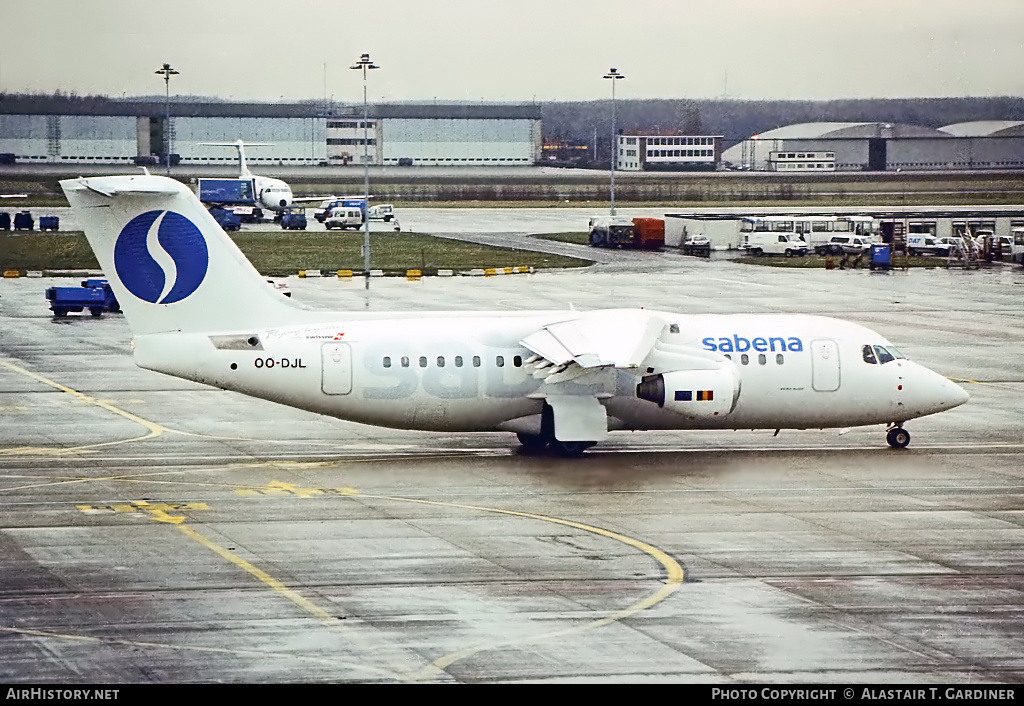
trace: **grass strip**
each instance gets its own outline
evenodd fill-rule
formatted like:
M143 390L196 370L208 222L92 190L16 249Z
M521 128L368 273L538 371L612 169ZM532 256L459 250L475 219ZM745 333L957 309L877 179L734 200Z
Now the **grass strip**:
M371 269L402 273L409 269L421 269L424 275L435 274L438 269L465 270L500 267L532 267L536 269L582 267L593 264L588 260L517 249L504 248L434 237L428 234L371 234ZM289 232L235 233L231 237L257 270L266 276L287 276L302 270L320 269L325 272L348 269L363 272L362 235L290 231ZM0 235L0 270L96 270L99 265L82 232L36 233L6 236Z

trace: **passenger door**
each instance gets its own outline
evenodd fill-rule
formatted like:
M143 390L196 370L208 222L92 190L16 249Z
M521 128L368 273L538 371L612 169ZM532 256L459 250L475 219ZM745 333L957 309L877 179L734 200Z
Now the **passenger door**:
M812 388L817 391L826 392L838 390L840 384L840 360L838 344L832 339L820 339L811 341L812 371Z
M327 343L322 346L322 390L325 394L336 395L349 394L352 390L352 359L350 346L345 343Z

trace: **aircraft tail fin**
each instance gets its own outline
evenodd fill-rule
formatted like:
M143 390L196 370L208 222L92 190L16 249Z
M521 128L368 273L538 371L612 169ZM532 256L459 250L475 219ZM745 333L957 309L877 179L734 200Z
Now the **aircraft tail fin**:
M316 314L283 296L260 275L187 186L164 176L132 175L64 180L60 182L69 202L82 222L87 238L135 335L155 333L241 330L303 323Z

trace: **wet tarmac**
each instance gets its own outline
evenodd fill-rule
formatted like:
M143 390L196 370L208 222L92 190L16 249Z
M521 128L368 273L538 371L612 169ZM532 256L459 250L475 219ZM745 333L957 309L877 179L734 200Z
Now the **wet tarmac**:
M973 398L963 407L908 423L912 444L902 452L887 448L882 426L837 431L621 433L575 460L525 454L510 434L437 434L373 428L326 418L138 369L132 362L128 327L120 315L51 317L42 292L59 280L32 278L0 280L0 683L294 682L381 682L1018 683L1024 680L1024 380L1023 269L1009 266L967 272L919 269L890 273L759 268L729 262L640 253L645 259L629 269L618 262L575 271L483 278L371 279L369 294L361 280L289 278L294 299L340 311L645 306L689 312L804 312L837 315L876 329L912 358L962 383Z

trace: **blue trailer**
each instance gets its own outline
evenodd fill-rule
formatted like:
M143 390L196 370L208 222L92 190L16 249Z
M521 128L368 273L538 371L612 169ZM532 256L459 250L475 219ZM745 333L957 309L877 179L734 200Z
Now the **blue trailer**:
M59 231L59 216L43 216L39 218L39 231Z
M106 311L115 312L120 312L120 307L106 279L88 279L81 282L81 287L51 287L46 290L45 294L54 315L58 317L66 316L70 312L80 312L87 308L92 316L97 317Z
M237 178L198 178L197 196L205 205L256 205L256 200L253 179Z

